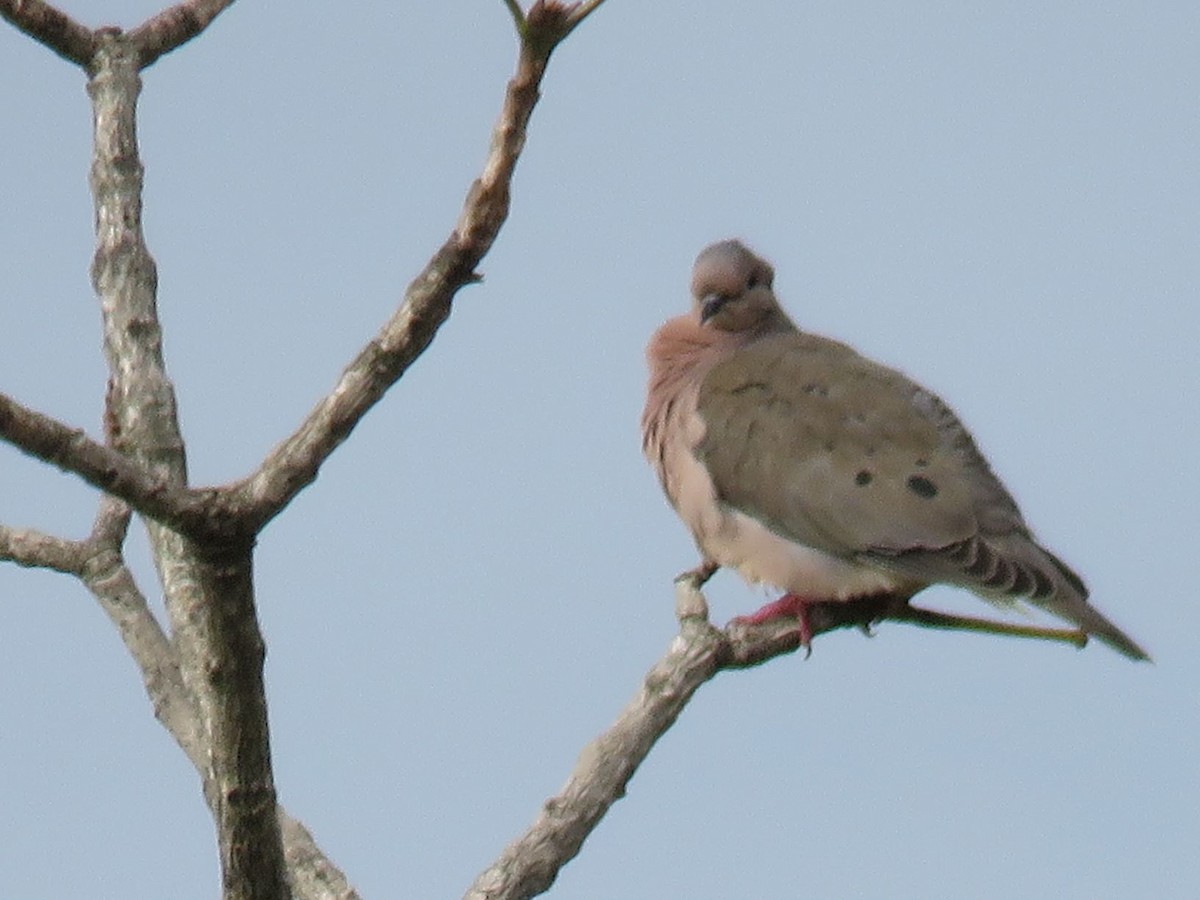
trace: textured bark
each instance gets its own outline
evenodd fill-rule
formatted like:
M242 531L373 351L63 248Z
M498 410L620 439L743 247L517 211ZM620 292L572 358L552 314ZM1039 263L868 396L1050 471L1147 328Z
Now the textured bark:
M110 495L124 500L147 517L185 532L201 533L209 523L210 499L206 493L189 491L182 485L154 473L127 455L88 438L85 433L25 407L4 394L0 394L0 436L28 454L79 476L89 484Z
M129 33L108 26L91 31L39 0L0 0L0 15L87 71L93 108L94 148L91 176L97 240L91 278L101 305L104 353L110 371L105 400L105 444L0 394L0 436L31 455L78 475L105 493L91 534L80 542L0 525L0 559L78 576L108 615L138 666L156 715L197 769L216 825L225 898L355 898L346 878L320 852L306 829L276 804L262 670L265 650L253 603L252 550L256 533L316 476L319 466L433 340L461 286L480 280L475 268L491 247L508 214L512 177L551 52L602 0L581 4L535 3L527 15L508 0L521 40L518 60L482 172L470 189L455 229L408 288L397 311L345 371L333 391L248 479L226 487L190 490L173 386L167 374L156 304L157 272L141 231L142 169L135 137L139 71L203 30L233 0L193 0L171 7ZM122 555L132 508L145 520L169 618L169 636L153 616Z
M533 897L549 889L561 868L573 858L613 803L624 796L626 785L659 738L668 731L698 688L722 670L755 666L800 647L800 634L794 623L779 622L753 627L732 623L724 632L709 624L706 602L698 589L708 574L690 573L676 581L676 611L682 628L662 658L650 669L636 693L611 726L583 749L563 788L543 804L532 825L480 874L464 896L464 900L516 900ZM813 635L843 627L868 624L886 613L883 600L813 606L810 618Z
M155 715L173 737L192 763L202 774L207 765L207 746L193 697L185 689L180 672L177 652L153 615L124 560L122 549L130 518L127 507L112 498L103 498L91 537L82 544L83 562L79 575L113 624L131 656L139 667L146 692L152 703Z
M31 37L45 45L64 58L81 66L87 66L94 52L95 40L93 32L56 8L39 0L0 0L0 15Z
M202 734L195 702L182 683L176 651L150 610L123 558L122 547L129 522L129 510L117 500L104 498L91 533L85 540L76 541L0 525L0 558L23 566L43 568L78 576L113 623L138 669L156 715L204 780L210 776L206 735ZM357 896L341 872L322 854L309 832L280 806L278 812L293 895L304 900L354 900ZM206 784L204 792L207 800L218 794Z
M474 270L491 247L509 212L511 180L526 138L529 120L540 95L539 87L552 51L600 2L577 5L536 3L525 16L510 2L521 40L517 69L509 83L481 175L470 188L454 230L407 289L400 306L375 337L346 368L331 393L321 400L292 435L271 451L259 468L238 487L231 505L234 516L248 516L258 529L280 512L304 488L315 479L323 462L348 436L365 414L423 353L450 314L452 301L459 289L482 278Z
M265 697L262 680L263 644L255 616L251 572L251 539L198 543L153 521L146 523L168 613L182 684L194 700L207 757L205 787L216 824L225 898L276 900L290 896L271 771ZM165 484L186 486L186 461L177 418L174 390L165 370L156 301L156 268L144 242L141 225L142 169L138 154L135 125L140 59L133 42L116 31L103 31L91 64L88 91L93 103L94 149L91 177L97 240L91 280L101 303L105 355L110 371L107 420L111 442Z
M164 54L170 52L197 35L209 25L213 19L231 5L235 0L186 0L161 12L130 32L129 38L137 53L140 69L149 66Z
M109 365L105 445L0 395L0 438L107 491L89 537L78 541L0 525L0 559L79 576L111 619L139 668L156 715L198 770L217 829L226 898L356 898L344 875L323 856L307 830L276 803L261 669L265 651L254 608L252 553L255 534L316 477L319 467L434 339L459 288L478 280L477 269L508 215L511 181L549 58L559 43L603 0L571 5L538 2L525 14L515 0L505 0L520 37L520 52L482 172L470 189L455 229L409 286L398 309L343 373L333 390L248 478L229 486L189 490L172 386L166 371L155 298L156 272L141 231L142 172L134 129L140 70L203 30L232 0L191 0L169 8L126 35L114 27L90 31L38 0L0 0L0 15L89 72L96 138L91 180L95 201L97 243L92 275L102 311L105 356ZM676 582L680 633L611 727L583 750L561 793L547 801L531 826L482 873L467 893L468 899L530 897L547 889L616 800L658 739L669 729L697 689L720 671L754 666L799 647L799 630L787 622L713 628L699 589L712 570L697 570ZM928 627L997 631L996 624L919 610L887 597L811 607L811 633L886 620L906 621ZM131 507L146 519L170 621L170 638L155 619L122 556ZM1002 632L1081 643L1087 638L1074 631L1005 626Z
M9 526L0 525L0 561L11 561L25 568L42 568L65 574L78 574L81 568L74 542L32 529L20 529Z
M0 0L0 14L18 28L68 60L86 68L90 67L102 34L120 34L120 29L108 26L93 30L77 22L67 14L40 0ZM212 20L231 4L234 0L186 0L161 12L130 32L129 37L137 58L139 68L144 68L204 30Z
M613 803L624 796L626 785L659 738L665 735L699 687L724 670L752 668L801 647L801 633L794 620L782 619L754 626L735 621L722 630L708 623L708 608L699 588L716 569L710 568L687 573L676 580L676 611L681 630L664 655L646 675L640 688L610 727L584 748L561 791L546 801L531 825L474 881L463 900L521 900L548 891L561 868L573 858ZM994 632L997 623L955 616L910 607L903 598L876 596L856 600L813 604L808 611L812 636L847 627L868 628L886 620L942 629ZM1001 633L1061 641L1082 647L1087 635L1072 629L1010 628L1000 623Z

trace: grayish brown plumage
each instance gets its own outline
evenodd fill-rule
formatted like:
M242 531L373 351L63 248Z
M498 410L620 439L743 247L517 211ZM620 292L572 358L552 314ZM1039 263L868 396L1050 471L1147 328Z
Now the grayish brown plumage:
M798 330L780 307L772 290L773 268L736 240L708 246L696 260L691 286L694 302L689 314L666 321L649 343L650 384L642 421L644 449L671 503L690 530L707 564L732 567L749 581L773 585L806 602L840 600L878 594L907 598L935 582L960 585L993 602L1028 601L1076 625L1128 656L1147 659L1140 647L1087 602L1087 588L1069 567L1035 541L1018 508L953 412L937 397L898 372L867 359L844 344Z

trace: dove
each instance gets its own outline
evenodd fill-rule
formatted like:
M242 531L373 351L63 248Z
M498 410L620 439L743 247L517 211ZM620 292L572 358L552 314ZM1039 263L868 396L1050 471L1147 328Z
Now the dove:
M697 257L691 280L692 305L689 313L669 320L654 333L646 350L650 374L642 423L643 450L666 494L702 553L701 580L721 566L736 570L746 581L786 592L743 621L756 623L786 616L796 618L804 647L812 638L807 613L812 604L887 597L902 603L937 582L963 587L1000 606L1027 602L1069 622L1132 659L1149 659L1143 649L1089 603L1087 587L1070 567L1035 540L1018 507L953 411L937 396L899 372L860 355L848 345L798 329L774 297L774 268L735 239L707 246Z

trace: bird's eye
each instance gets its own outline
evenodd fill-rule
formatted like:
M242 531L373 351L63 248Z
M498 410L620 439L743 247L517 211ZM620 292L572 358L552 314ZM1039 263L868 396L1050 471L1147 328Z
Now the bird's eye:
M760 282L757 274L751 274L748 278L746 284L747 289L753 289L758 286Z

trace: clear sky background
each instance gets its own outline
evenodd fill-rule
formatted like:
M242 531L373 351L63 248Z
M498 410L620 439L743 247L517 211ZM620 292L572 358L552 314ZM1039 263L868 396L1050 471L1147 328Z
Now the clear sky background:
M1086 576L1096 604L1149 649L1156 664L1135 665L1099 644L1083 650L885 624L871 641L852 631L818 638L810 661L795 654L705 685L552 890L556 898L1195 898L1200 887L1200 652L1196 651L1200 228L1200 8L1193 3L609 2L556 53L517 174L511 220L435 343L262 539L256 564L279 795L366 897L456 898L561 784L581 747L611 721L676 633L671 578L698 558L638 451L646 339L659 322L685 308L691 260L707 242L738 235L777 265L777 289L795 320L904 370L945 397L969 425L1042 539ZM340 4L243 0L199 38L145 71L140 114L148 244L159 265L159 302L195 484L245 475L333 383L452 225L482 161L516 47L502 2ZM219 885L212 827L194 772L153 718L136 670L98 607L75 581L0 565L0 873L11 898L213 898ZM0 41L0 390L98 435L104 372L91 287L90 113L81 72L4 24ZM0 521L82 536L96 498L77 481L0 446ZM87 24L138 25L162 0L64 3ZM722 572L707 593L719 621L760 606L763 595ZM921 597L930 607L989 612L969 594L936 588ZM131 545L145 591L157 595L139 528Z

